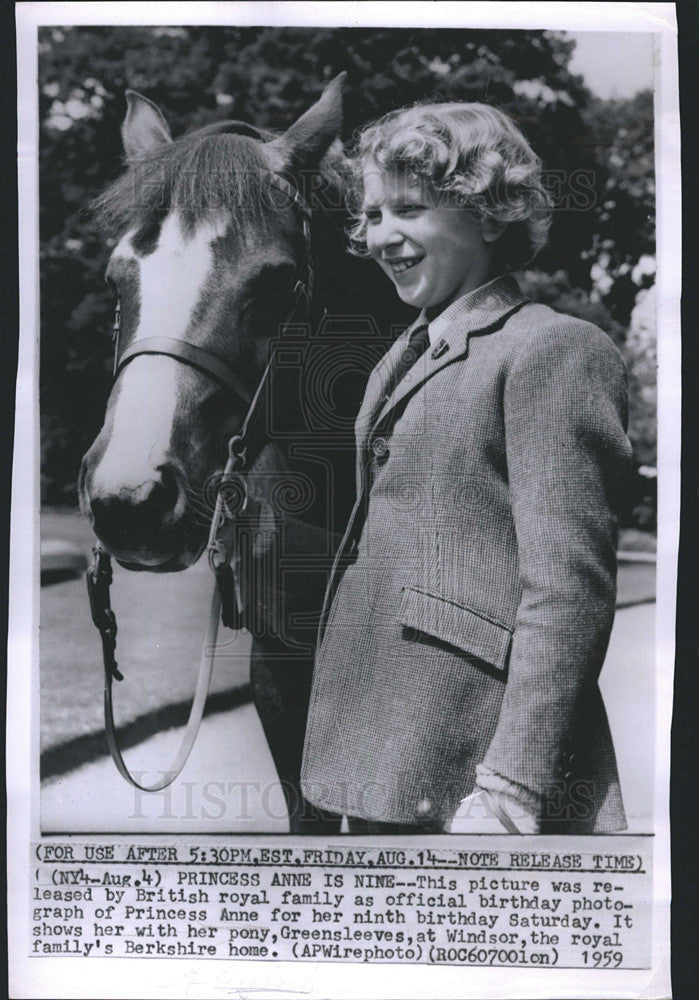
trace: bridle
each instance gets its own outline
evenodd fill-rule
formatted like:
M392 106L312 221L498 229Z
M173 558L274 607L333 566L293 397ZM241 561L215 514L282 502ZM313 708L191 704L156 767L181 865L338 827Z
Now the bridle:
M171 784L182 770L192 749L204 712L214 660L219 620L228 628L239 630L245 626L246 618L237 571L238 561L222 535L231 514L225 502L226 492L234 482L242 492L243 499L237 511L244 511L248 502L247 482L244 472L249 469L260 446L260 417L264 409L274 357L272 352L255 390L251 392L232 367L223 359L209 350L176 338L154 337L137 340L121 352L121 308L117 300L113 330L114 353L113 376L114 381L128 363L139 355L166 355L203 373L215 382L230 390L247 409L241 428L228 442L226 463L218 482L207 547L208 560L215 577L210 613L202 650L194 698L183 737L170 767L156 783L145 785L136 780L128 769L118 744L113 715L112 685L114 679L123 680L115 658L117 625L110 601L110 586L113 578L110 554L98 543L93 548L93 563L87 574L87 587L93 621L100 634L103 652L105 731L108 747L117 769L128 782L142 791L159 791ZM269 173L267 182L289 199L300 218L304 241L304 260L297 273L290 308L283 325L288 327L300 316L308 317L313 289L313 268L310 225L311 209L296 187L280 174ZM259 130L243 123L227 123L227 131L262 139Z

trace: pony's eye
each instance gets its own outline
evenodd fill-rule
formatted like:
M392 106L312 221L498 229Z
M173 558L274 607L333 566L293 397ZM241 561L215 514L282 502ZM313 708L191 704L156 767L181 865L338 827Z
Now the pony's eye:
M289 295L293 286L294 269L290 266L282 266L280 267L272 267L263 269L256 277L252 283L251 290L251 300L265 304Z
M289 308L295 273L294 266L265 267L250 284L248 298L243 310L243 315L256 326L267 328L272 323L280 320Z

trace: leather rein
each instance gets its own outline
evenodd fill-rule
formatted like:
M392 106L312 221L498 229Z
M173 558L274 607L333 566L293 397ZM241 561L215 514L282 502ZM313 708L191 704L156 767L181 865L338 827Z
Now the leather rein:
M162 772L163 778L148 786L140 782L129 771L119 747L114 720L112 692L113 681L123 679L115 657L117 624L110 600L110 586L113 578L110 554L98 542L93 549L93 563L87 574L87 588L93 622L100 633L103 655L105 732L109 751L120 774L131 784L142 791L155 792L168 787L181 772L193 747L204 712L214 660L219 620L228 628L239 630L246 624L240 584L236 574L237 560L221 537L230 515L224 500L226 489L234 480L243 490L241 512L247 505L247 482L243 473L249 469L252 460L251 435L263 408L274 355L270 357L257 386L252 394L233 369L222 358L207 350L177 338L155 337L137 340L121 353L121 309L117 300L113 331L114 353L113 380L131 360L140 355L166 355L202 372L215 382L228 389L248 407L241 429L229 439L227 460L218 484L207 547L208 560L215 577L210 612L203 645L195 692L184 734L169 769ZM279 174L271 173L266 180L288 198L300 217L304 239L304 260L293 289L291 306L283 325L288 326L301 314L308 317L313 289L313 271L310 227L311 209L296 187ZM236 132L260 138L260 134L250 126L240 124Z

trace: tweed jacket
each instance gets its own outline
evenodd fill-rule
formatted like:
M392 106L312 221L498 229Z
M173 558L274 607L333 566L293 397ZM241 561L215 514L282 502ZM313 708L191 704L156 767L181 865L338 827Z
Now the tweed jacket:
M525 300L513 278L500 277L456 301L440 318L442 335L387 397L386 392L410 331L397 340L371 374L356 425L357 499L331 574L322 615L303 760L302 789L309 801L327 809L378 821L448 824L462 798L473 790L477 765L482 764L541 803L543 831L594 832L625 828L613 743L597 683L615 614L617 515L629 466L626 374L620 355L608 337L592 325Z

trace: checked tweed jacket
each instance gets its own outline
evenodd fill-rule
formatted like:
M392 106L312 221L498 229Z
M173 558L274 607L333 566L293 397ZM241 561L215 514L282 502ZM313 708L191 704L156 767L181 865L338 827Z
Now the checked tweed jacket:
M303 759L302 788L309 801L330 810L379 821L447 825L462 798L472 791L480 763L535 797L542 810L542 832L596 832L625 828L613 743L597 683L615 614L617 514L631 457L626 435L627 393L625 366L610 339L596 327L524 300L513 278L500 277L456 301L439 317L443 337L427 351L387 398L385 393L411 330L401 335L371 374L356 425L357 500L333 567L323 610Z

